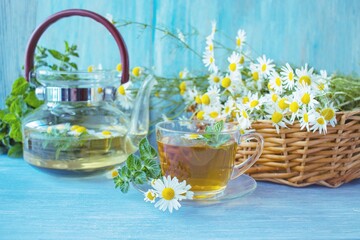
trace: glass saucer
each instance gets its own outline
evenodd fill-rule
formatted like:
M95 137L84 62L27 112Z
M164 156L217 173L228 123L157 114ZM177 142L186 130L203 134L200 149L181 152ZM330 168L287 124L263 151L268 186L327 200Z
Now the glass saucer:
M181 203L188 204L213 204L225 202L231 200L240 198L250 194L256 189L257 185L256 181L251 177L244 174L239 177L233 180L229 181L229 182L225 190L221 193L215 195L209 198L204 199L188 200L182 200ZM143 193L152 188L149 184L145 184L139 185L133 184L136 189Z

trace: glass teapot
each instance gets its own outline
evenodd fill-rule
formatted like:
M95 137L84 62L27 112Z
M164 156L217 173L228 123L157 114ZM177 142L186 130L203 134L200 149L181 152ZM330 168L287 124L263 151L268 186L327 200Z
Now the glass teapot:
M150 92L154 84L153 77L149 76L145 80L139 90L132 111L130 115L123 112L116 106L116 85L119 85L120 77L122 85L129 80L129 63L127 50L124 42L119 32L107 19L93 12L85 10L72 9L56 13L50 17L35 30L28 43L25 60L25 75L28 81L35 79L38 84L36 91L38 97L44 100L44 104L24 118L22 122L23 143L24 159L30 164L51 173L62 173L68 175L85 175L105 171L125 161L130 154L136 151L139 141L148 134L149 122L149 104ZM119 48L123 69L121 76L118 71L72 72L66 72L39 70L33 73L29 73L33 67L33 57L36 45L43 32L53 23L61 18L75 15L89 17L104 25L114 37Z

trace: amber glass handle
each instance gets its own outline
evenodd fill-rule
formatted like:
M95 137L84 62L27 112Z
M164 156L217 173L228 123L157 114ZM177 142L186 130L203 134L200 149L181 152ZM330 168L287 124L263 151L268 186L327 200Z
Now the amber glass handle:
M233 175L232 173L231 179L234 179L238 177L251 167L254 163L258 160L262 153L264 143L264 139L263 138L260 134L256 133L248 133L250 134L245 134L240 136L238 140L238 144L240 145L242 141L244 141L254 139L257 141L257 146L255 151L252 156L251 156L246 160L240 164L235 165L234 168Z
M126 83L129 79L129 58L127 49L124 41L121 35L114 25L105 18L98 14L91 11L80 9L71 9L67 10L61 11L52 15L48 18L41 24L34 31L31 36L26 49L25 58L25 77L29 82L30 76L30 72L33 68L34 64L34 55L36 46L41 36L50 25L62 18L73 16L78 16L87 17L91 18L100 23L109 31L114 38L120 51L121 61L123 69L121 83Z

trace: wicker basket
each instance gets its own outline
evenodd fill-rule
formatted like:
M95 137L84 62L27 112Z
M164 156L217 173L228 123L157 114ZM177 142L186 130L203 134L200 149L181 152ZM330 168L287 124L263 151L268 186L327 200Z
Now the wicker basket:
M297 187L302 187L314 184L317 184L329 187L337 187L352 180L360 177L360 110L354 110L356 111L337 113L337 118L338 124L334 127L329 126L326 135L300 130L300 125L297 123L287 128L281 129L278 135L270 121L257 121L252 124L252 128L264 136L265 143L263 152L257 163L250 168L247 173L256 179L284 184ZM243 162L254 150L257 143L251 142L247 142L238 147L236 158L237 162Z

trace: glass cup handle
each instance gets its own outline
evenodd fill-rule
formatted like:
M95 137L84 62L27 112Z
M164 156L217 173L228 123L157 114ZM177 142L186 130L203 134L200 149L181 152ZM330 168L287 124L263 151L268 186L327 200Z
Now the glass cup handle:
M251 156L245 161L240 164L235 164L231 178L232 179L234 179L238 177L251 167L259 158L261 155L263 149L264 141L263 137L260 134L256 133L249 133L247 134L241 135L238 139L238 145L240 145L242 141L250 140L251 139L255 139L257 142L257 146L255 151L253 155Z

